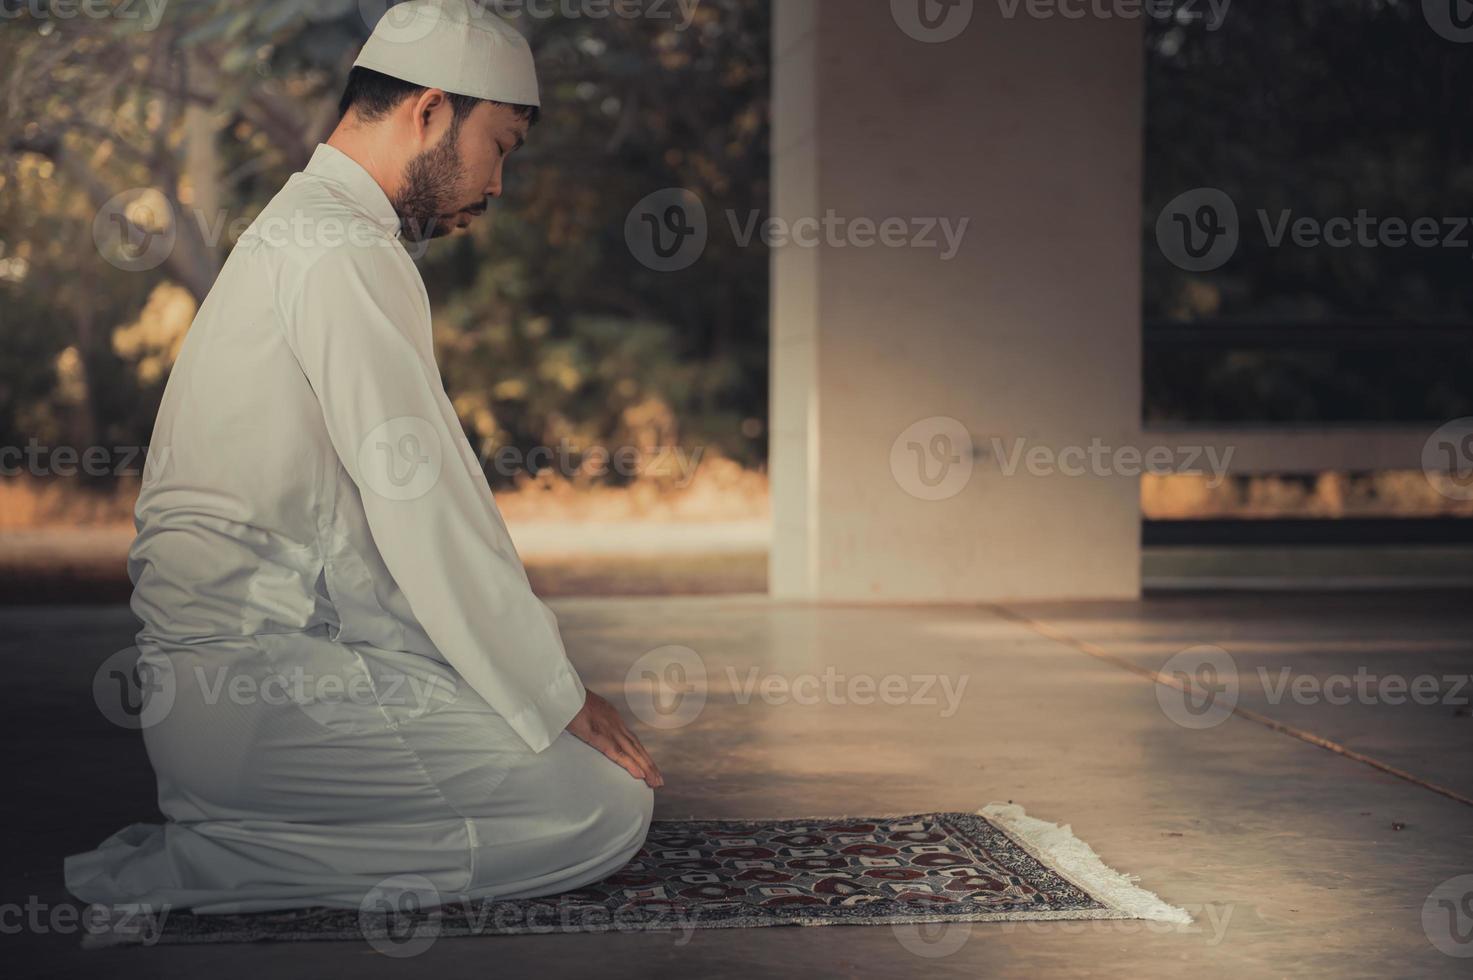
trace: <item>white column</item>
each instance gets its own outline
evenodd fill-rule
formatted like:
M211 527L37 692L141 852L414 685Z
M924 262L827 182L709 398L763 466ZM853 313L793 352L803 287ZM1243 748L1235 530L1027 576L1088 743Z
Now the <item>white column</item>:
M787 598L892 601L969 601L1014 598L1134 596L1139 590L1139 489L1133 474L1094 475L1088 449L1140 445L1140 340L1141 24L1132 18L1032 18L1026 5L979 0L948 7L935 0L775 0L773 216L818 247L790 243L773 248L772 368L773 594ZM954 39L932 44L915 12L970 18ZM1073 477L1027 461L1029 451L1089 471ZM1025 455L1011 475L1008 456L1020 447ZM879 241L887 218L893 244ZM963 22L941 20L942 34Z

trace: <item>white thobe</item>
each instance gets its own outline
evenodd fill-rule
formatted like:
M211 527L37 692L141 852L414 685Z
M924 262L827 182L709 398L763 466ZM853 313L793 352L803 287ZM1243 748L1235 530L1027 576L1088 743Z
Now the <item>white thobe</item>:
M566 657L553 614L533 593L479 465L441 383L433 352L429 302L418 271L398 239L398 217L377 182L348 155L322 144L238 241L189 331L164 393L136 511L137 537L129 557L139 649L159 701L141 716L167 825L135 825L66 863L67 887L86 902L169 904L213 913L318 905L355 906L385 879L411 874L427 880L444 898L533 896L574 888L613 872L636 851L648 827L652 796L645 785L563 730L584 702L585 688Z

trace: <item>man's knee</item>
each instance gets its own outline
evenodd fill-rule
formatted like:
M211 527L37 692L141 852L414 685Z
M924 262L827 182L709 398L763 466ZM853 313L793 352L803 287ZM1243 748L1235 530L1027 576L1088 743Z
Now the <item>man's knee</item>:
M653 791L641 780L635 779L620 769L611 781L605 783L600 804L600 836L607 840L609 851L624 854L626 858L632 856L644 842L650 826L653 804Z
M653 792L646 784L591 747L566 734L540 759L535 781L516 783L518 788L525 786L550 819L561 821L567 844L599 863L628 861L643 843L649 828L653 804Z

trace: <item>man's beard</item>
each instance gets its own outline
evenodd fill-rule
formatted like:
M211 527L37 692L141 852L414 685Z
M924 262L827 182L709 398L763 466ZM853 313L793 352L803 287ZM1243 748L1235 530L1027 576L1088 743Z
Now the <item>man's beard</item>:
M414 157L406 167L403 183L392 203L400 219L402 238L408 242L421 242L449 234L453 229L453 217L457 209L457 188L463 168L458 149L458 126L453 125L438 144Z

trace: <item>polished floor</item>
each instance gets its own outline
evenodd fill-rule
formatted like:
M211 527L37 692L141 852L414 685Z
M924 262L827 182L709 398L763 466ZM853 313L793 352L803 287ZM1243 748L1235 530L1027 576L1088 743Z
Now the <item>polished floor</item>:
M132 636L127 607L0 607L0 654L8 668L6 840L0 874L0 947L25 976L187 977L472 976L1284 977L1470 977L1473 962L1473 894L1473 823L1473 689L1473 595L1365 593L1345 596L1175 596L1134 603L996 607L801 607L753 597L557 601L569 649L591 687L619 700L632 691L644 735L668 777L656 800L658 817L852 815L975 808L992 801L1018 801L1033 815L1070 824L1105 860L1197 918L1190 928L1127 922L983 924L920 930L877 927L441 940L404 962L357 943L82 951L59 875L61 857L153 812L151 777L137 736L110 725L92 703L91 680L99 664ZM1165 668L1167 676L1203 678L1219 691L1215 703L1193 700L1142 675ZM651 676L674 681L670 699L643 698ZM1243 714L1220 712L1233 698Z

